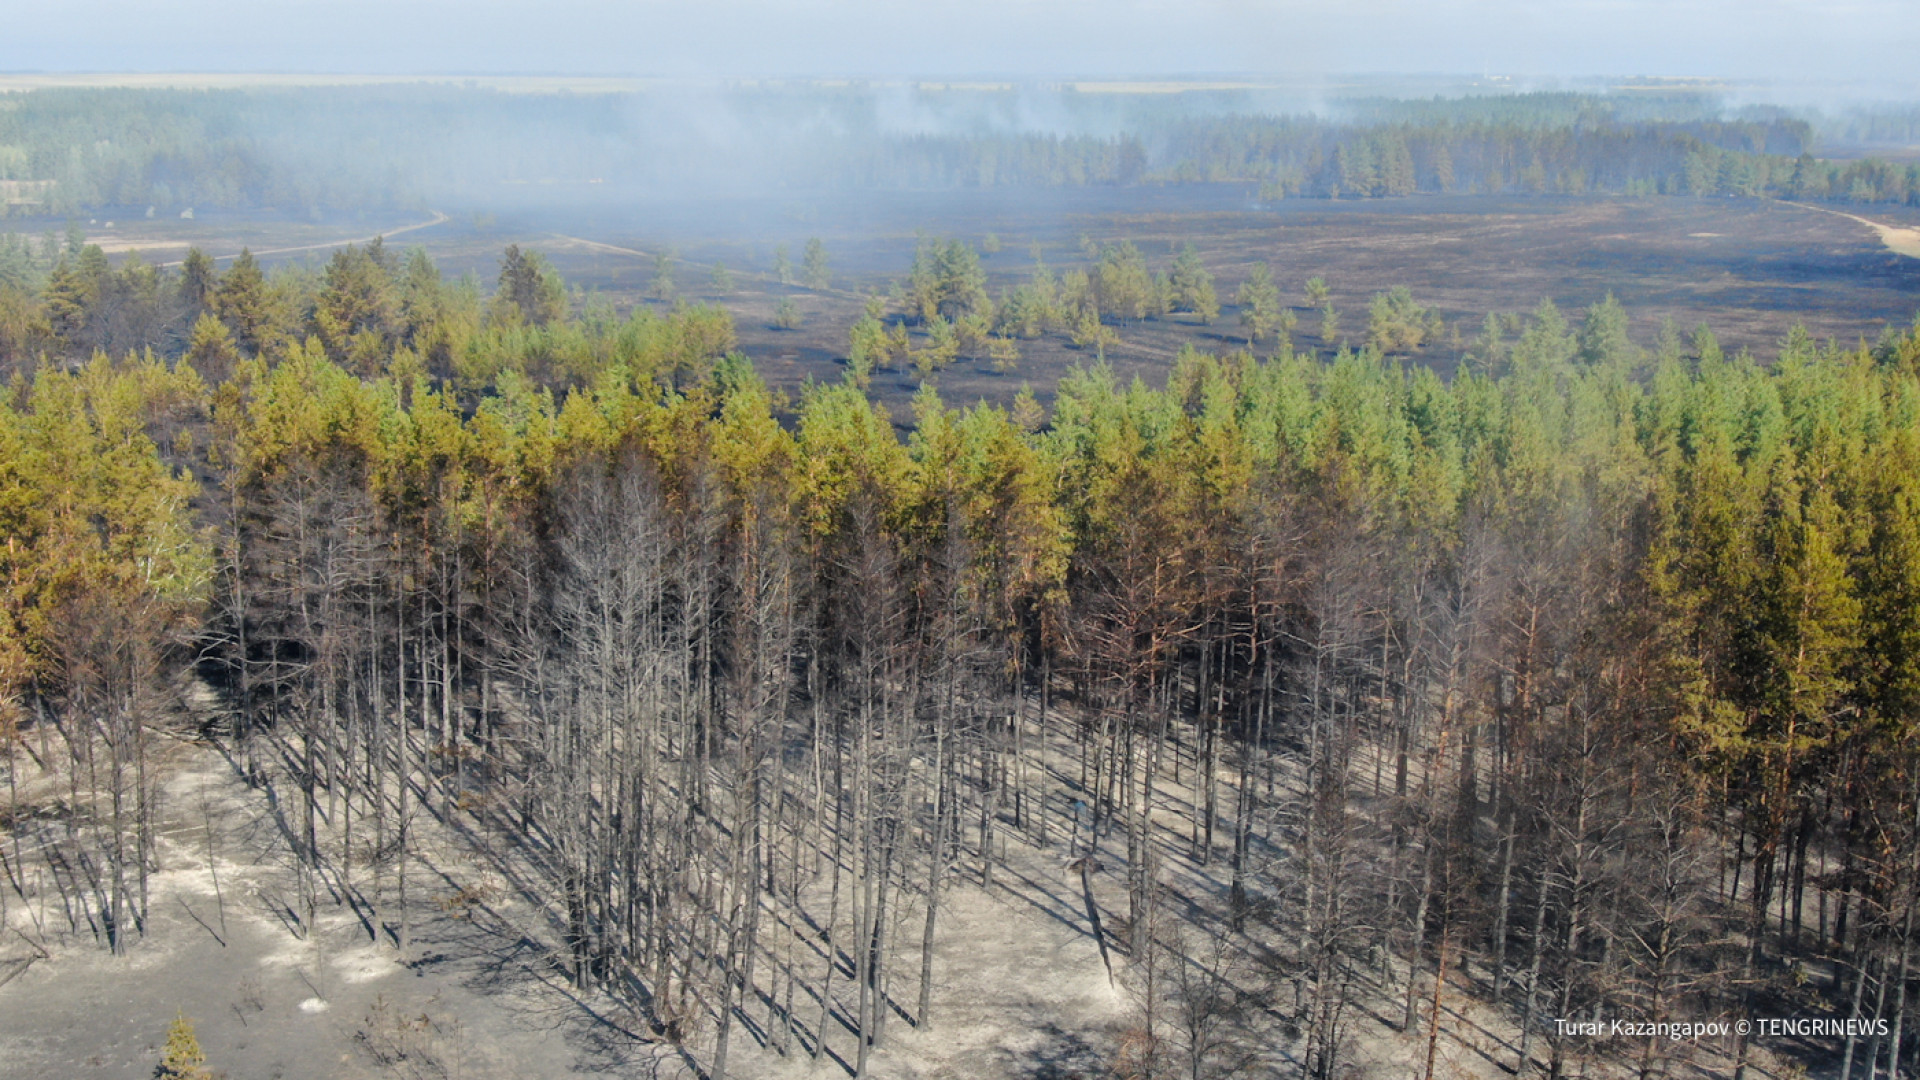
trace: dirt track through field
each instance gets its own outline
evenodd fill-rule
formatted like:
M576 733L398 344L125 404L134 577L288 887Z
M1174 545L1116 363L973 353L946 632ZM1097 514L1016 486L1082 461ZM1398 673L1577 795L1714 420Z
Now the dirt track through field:
M758 273L746 270L728 271L739 279L755 281L818 294L838 296L858 300L864 299L863 294L842 288L784 285L774 275ZM630 256L645 260L654 260L660 252L651 253L560 233L551 233L555 239L592 251ZM694 269L712 269L715 264L681 257L668 249L666 253L676 263Z
M1788 201L1788 205L1847 218L1872 229L1887 248L1897 254L1920 260L1920 230L1912 227L1891 226L1856 215L1828 208Z
M377 234L361 237L336 240L313 244L259 250L250 252L255 256L281 255L308 251L325 250L356 244L368 244L377 239L383 240L407 233L432 227L449 221L448 215L434 210L430 220L385 231ZM231 255L213 256L215 262L230 260L238 257L238 253ZM178 267L183 263L179 260L158 264L162 267Z

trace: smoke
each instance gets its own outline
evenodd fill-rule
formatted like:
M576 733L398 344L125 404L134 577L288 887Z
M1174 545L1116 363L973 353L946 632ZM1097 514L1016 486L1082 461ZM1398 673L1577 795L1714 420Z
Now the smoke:
M272 207L295 210L440 209L452 212L618 204L638 198L746 197L839 189L931 189L1131 182L1177 164L1178 146L1194 147L1195 122L1230 117L1286 118L1345 125L1522 121L1543 126L1615 123L1809 120L1826 138L1857 143L1915 128L1910 106L1888 123L1861 114L1855 98L1830 86L1808 90L1810 107L1773 87L1708 80L1525 79L1480 75L1167 81L1029 80L724 80L462 79L214 89L50 89L0 96L0 176L58 181L73 206Z
M447 83L229 91L199 96L217 117L208 127L262 154L261 171L307 178L307 198L378 189L386 200L453 207L551 203L608 193L689 196L860 186L913 186L915 155L939 157L944 142L1007 138L1113 140L1151 133L1190 118L1257 113L1306 112L1318 107L1319 87L1226 87L1140 93L1103 84L810 80L761 82L658 82L638 88L533 90ZM162 92L157 99L174 105L198 102Z

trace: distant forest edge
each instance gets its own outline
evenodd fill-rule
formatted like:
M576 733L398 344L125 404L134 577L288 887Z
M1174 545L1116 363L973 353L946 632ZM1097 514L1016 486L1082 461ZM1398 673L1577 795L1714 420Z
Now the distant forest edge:
M447 86L233 90L42 89L0 96L0 214L59 215L100 208L342 210L539 198L587 184L691 192L826 188L898 189L1234 182L1258 186L1261 197L1397 197L1417 193L1758 195L1859 203L1920 202L1920 165L1865 158L1823 160L1822 146L1905 148L1920 140L1920 110L1885 107L1830 117L1771 107L1731 108L1701 93L1603 94L1541 93L1405 101L1373 99L1331 102L1311 115L1302 107L1235 93L1034 95L1020 90L901 90L816 86L632 93L536 94Z

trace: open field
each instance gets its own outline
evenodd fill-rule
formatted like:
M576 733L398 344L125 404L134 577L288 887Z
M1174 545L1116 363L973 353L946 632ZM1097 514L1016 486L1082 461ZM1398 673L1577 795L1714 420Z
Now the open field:
M1920 305L1920 263L1885 247L1872 222L1886 225L1896 241L1910 239L1920 212L1875 207L1873 220L1768 200L1461 197L1363 201L1293 200L1261 205L1238 186L838 195L785 194L761 199L647 200L606 185L576 193L566 210L531 207L492 214L370 213L339 220L291 221L266 215L202 215L196 220L95 221L89 237L121 253L136 248L156 261L176 261L190 242L225 257L247 244L273 262L323 259L326 245L383 233L426 248L450 274L473 273L489 286L508 242L540 249L575 285L609 294L618 304L651 303L656 255L672 251L675 298L724 304L736 314L742 347L777 386L835 377L864 298L904 276L920 236L998 237L1000 249L983 257L991 293L1026 279L1036 251L1056 272L1088 264L1084 245L1132 240L1159 270L1183 242L1194 244L1228 302L1253 263L1267 260L1299 319L1295 347L1329 350L1364 337L1368 299L1398 284L1445 316L1449 331L1412 359L1450 371L1470 347L1485 313L1529 308L1545 297L1572 313L1611 292L1628 308L1636 341L1649 346L1669 318L1684 332L1707 323L1730 349L1748 348L1765 359L1794 324L1845 344L1909 322ZM1109 359L1123 376L1159 377L1184 343L1219 352L1244 346L1233 306L1208 326L1181 315L1122 327ZM953 400L1010 400L1024 382L1044 393L1068 366L1092 358L1054 335L1022 343L1023 362L1011 373L966 360L940 374L942 390ZM828 248L834 283L827 291L779 285L772 276L776 248L784 246L796 264L805 239L818 236ZM1342 318L1338 338L1326 341L1300 287L1315 274L1327 280ZM878 373L876 391L900 413L918 382L910 370ZM804 318L796 331L772 328L773 309L790 295ZM715 262L730 268L735 288L723 295L711 282Z

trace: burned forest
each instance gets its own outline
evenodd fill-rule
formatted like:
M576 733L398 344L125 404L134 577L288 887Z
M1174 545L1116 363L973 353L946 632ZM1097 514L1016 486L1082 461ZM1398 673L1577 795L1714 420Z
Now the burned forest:
M1527 297L1472 322L1401 287L1334 293L1265 232L1234 249L1137 245L1118 229L1178 231L1151 214L1005 235L1032 258L1010 271L1001 239L931 230L890 246L783 241L759 264L524 229L481 257L438 209L413 239L321 242L330 220L231 219L236 256L190 247L151 262L49 215L146 203L99 193L161 175L285 209L290 173L247 166L253 148L221 159L250 179L227 185L188 157L63 158L52 201L16 204L47 235L0 236L0 1048L25 1075L526 1076L1167 1078L1890 1078L1920 1067L1920 739L1920 323L1819 339L1791 318L1758 349L1640 314L1593 280L1591 303ZM842 162L941 185L992 157L1006 185L1044 164L1089 185L1239 183L1251 198L1509 197L1660 201L1661 222L1786 201L1798 229L1855 228L1841 203L1889 218L1878 245L1790 271L1874 274L1875 301L1914 294L1902 216L1920 172L1811 155L1828 122L1566 94L1350 104L1340 122L1153 107L1137 162L1127 141L883 140ZM127 104L230 122L245 97L186 105L172 93L32 98L0 113L0 135L47 109L98 120ZM560 264L588 248L650 275L579 286ZM807 331L831 343L770 375L758 358ZM307 194L352 201L364 176L341 173ZM576 115L529 97L508 110ZM295 92L258 108L319 107Z

